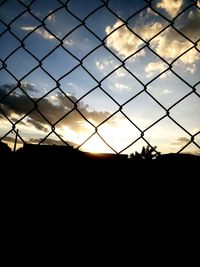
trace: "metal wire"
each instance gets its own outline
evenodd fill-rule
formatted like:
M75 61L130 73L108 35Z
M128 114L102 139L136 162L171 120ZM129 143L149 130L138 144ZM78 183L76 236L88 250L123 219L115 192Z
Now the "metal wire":
M68 145L67 141L57 133L57 126L62 120L70 115L73 111L77 111L80 116L90 125L93 127L93 133L88 136L89 137L77 146L80 148L92 138L96 133L100 138L114 153L118 154L122 153L127 149L140 140L143 140L149 147L154 148L147 139L145 135L147 131L165 118L168 118L190 136L190 140L176 153L179 153L193 143L199 150L200 147L194 138L200 133L200 131L194 134L191 133L170 115L171 111L190 95L200 96L196 89L200 81L193 85L190 84L173 69L174 63L194 48L199 53L198 45L199 39L195 42L178 29L174 24L182 14L195 5L198 10L198 1L193 1L175 17L171 20L166 16L162 14L152 5L153 1L144 1L145 5L139 10L124 21L110 6L110 0L101 0L101 4L93 10L83 19L72 12L69 4L74 0L69 0L65 2L57 0L59 7L52 11L41 20L32 9L33 4L39 0L25 1L17 0L23 7L23 11L18 14L8 23L0 18L0 21L5 28L0 34L0 43L5 34L8 34L17 40L20 45L15 48L5 59L0 59L1 65L0 71L6 71L16 82L16 86L6 94L0 98L0 113L10 124L10 130L0 137L1 142L11 133L15 133L22 143L27 143L24 139L22 131L18 132L17 129L18 124L28 117L32 112L37 111L48 125L52 129L46 134L44 138L39 140L37 144L41 145L53 132L64 144ZM121 114L140 132L140 136L120 151L116 151L103 137L99 132L98 128L117 114ZM172 73L190 89L188 93L168 108L161 104L151 93L148 89L148 86L168 71ZM128 103L142 94L146 94L161 107L165 114L143 130L131 119L127 116L123 109ZM97 125L94 125L83 113L79 107L79 103L87 96L99 88L99 89L118 106L118 109ZM125 102L121 104L111 95L105 89L101 83L121 68L123 69L139 82L143 89ZM144 50L142 49L147 49L162 61L167 67L155 77L151 79L148 83L144 83L126 66L126 62L133 56ZM166 30L171 28L191 44L190 48L184 51L170 63L153 49L151 45L153 40L160 35ZM128 22L146 9L150 9L159 17L163 19L167 22L167 26L162 29L148 40L146 40L132 29L128 24ZM106 41L113 33L118 31L125 25L129 31L140 40L143 44L139 49L124 59L122 59L106 45ZM62 79L68 76L78 68L82 68L97 85L87 92L74 102L62 89L60 83ZM59 90L72 104L73 108L58 119L53 123L48 119L46 115L42 113L38 107L39 102L55 90ZM89 69L85 66L85 60L99 48L103 48L115 58L120 64L112 70L100 80L91 73ZM64 45L64 39L82 27L99 41L99 44L80 59L74 54L67 49ZM37 69L41 69L51 80L55 82L56 86L36 100L28 94L22 85L22 81ZM25 41L35 32L42 27L59 43L40 60L25 44ZM103 38L101 38L87 25L87 21L96 13L103 8L122 22L119 27L116 28ZM62 75L58 79L45 68L43 62L59 48L78 62L72 69ZM20 118L14 121L11 118L4 110L4 102L15 90L20 89L33 105L32 109ZM64 11L69 14L78 21L78 25L65 34L61 39L47 26L45 21L57 11ZM21 48L25 51L38 63L20 79L18 79L13 71L9 70L7 63ZM25 35L22 39L13 31L13 24L26 13L30 15L38 22L38 26L33 29ZM3 10L5 5L9 0L0 1L0 9Z

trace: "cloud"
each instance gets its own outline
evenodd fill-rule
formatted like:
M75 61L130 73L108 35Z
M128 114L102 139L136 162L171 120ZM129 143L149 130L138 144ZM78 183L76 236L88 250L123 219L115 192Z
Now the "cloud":
M166 69L166 64L162 62L158 61L160 62L152 62L148 64L145 68L145 72L147 73L147 77L149 78L155 75L155 74L159 74L160 73ZM167 76L166 75L165 72L164 74L159 77L163 78Z
M199 156L200 156L200 150L199 150L192 151L193 154Z
M20 83L20 87L15 84L5 84L0 86L1 91L0 92L0 99L11 92L10 94L12 95L21 94L22 94L22 90L23 90L30 93L31 92L37 92L37 90L35 84L32 83L22 82Z
M193 65L187 67L186 70L187 71L191 74L194 74L196 72L196 68L197 69L195 64L191 64Z
M122 77L126 76L127 73L124 68L120 68L116 70L115 73L118 77Z
M164 27L161 22L151 22L144 24L143 25L141 21L141 26L139 22L138 25L134 28L133 28L141 37L147 41L150 39L162 30Z
M177 139L178 142L185 143L190 142L190 139L186 137L181 137Z
M44 145L52 145L61 146L65 146L65 143L61 140L57 140L53 138L49 138L45 139L42 143ZM28 143L35 144L41 143L40 142L44 139L42 138L33 138L29 139ZM68 144L74 147L78 146L77 145L76 143L70 141L70 142L67 141Z
M154 16L160 16L158 14L153 11L149 6L146 11L148 12L146 13Z
M69 82L66 84L76 90L80 89L79 86L74 83L70 82Z
M185 144L190 142L191 140L189 138L185 137L181 137L177 139L176 142L172 143L172 145L178 145L176 146L181 145L185 145Z
M62 42L66 45L71 46L74 44L74 41L71 39L68 40L69 39L67 39Z
M50 40L54 40L55 38L54 36L45 29L44 28L40 28L36 29L36 26L24 26L22 27L21 28L21 29L28 32L32 32L33 31L44 38L45 39Z
M181 28L181 32L182 32L192 40L195 42L198 40L199 40L200 34L199 19L200 21L200 11L199 9L195 9L195 10L190 11L187 18L184 22L184 24Z
M28 32L32 32L32 31L36 33L44 39L49 40L56 40L56 38L49 32L45 29L44 28L40 28L36 29L38 27L36 26L25 26L21 27L21 29ZM74 43L75 42L71 39L67 39L63 41L63 45L64 44L68 46L72 46ZM59 39L61 35L61 33L60 32L56 35Z
M106 45L110 48L112 48L118 52L118 54L125 58L129 56L135 52L140 48L142 44L146 44L132 32L129 30L127 26L123 25L123 22L118 20L113 26L107 26L105 30L108 36L106 40ZM135 32L145 40L147 41L154 36L159 32L162 30L163 26L160 22L152 22L145 24L144 23L141 17L140 22L141 23L138 22L136 26L131 29ZM146 51L142 50L139 52L135 54L134 58L142 56L145 56L145 52Z
M102 64L98 61L97 60L96 65L99 70L103 70L104 69L104 65Z
M5 112L7 116L12 117L17 115L19 117L24 115L31 111L32 111L24 120L24 121L28 127L33 126L39 130L46 132L49 125L47 121L40 115L39 111L53 124L55 123L62 117L74 108L74 103L76 103L78 99L75 96L69 95L68 98L59 91L55 96L55 101L52 100L51 96L40 99L32 96L32 100L37 103L38 107L38 111L34 109L34 103L24 94L18 94L14 92L7 97L4 98L1 102L1 109ZM105 111L101 111L89 110L89 106L85 105L83 102L79 102L77 105L78 110L89 120L93 122L97 125L108 117L110 113ZM78 132L85 129L84 126L85 120L80 116L78 112L74 111L70 115L66 117L59 123L59 127L66 126L70 128L74 131ZM4 85L0 87L0 96L5 95L5 91L8 85ZM28 87L28 82L25 86ZM30 89L31 91L31 84Z
M26 120L26 124L25 122L24 124L29 127L33 126L40 131L47 132L48 132L48 127L42 123L37 121L38 120L31 119L33 118L28 117Z
M124 58L128 57L133 53L137 51L141 46L145 44L142 40L137 37L133 32L135 32L140 36L146 41L152 40L150 42L150 47L157 53L162 57L167 60L174 60L183 53L190 48L194 46L192 42L191 42L185 38L171 27L168 28L161 33L162 29L166 26L166 22L160 21L155 22L148 10L147 9L148 20L143 19L144 15L136 22L135 26L131 28L133 31L132 33L125 24L124 26L122 21L118 20L114 25L105 27L105 30L108 36L106 40L106 45L110 48L114 49L118 54ZM178 29L185 34L191 41L196 42L199 40L200 32L199 22L200 18L200 9L190 11L188 14L185 14L186 17L181 16L180 18L179 25L183 25ZM194 47L192 49L178 59L180 62L186 64L192 64L196 62L200 59L200 54ZM183 1L169 1L174 3L170 5L168 1L163 0L158 3L159 7L166 8L171 15L178 11L181 7ZM146 51L142 50L134 56L134 58L146 55L145 52ZM197 45L197 48L200 49L200 40ZM157 33L161 32L160 34Z
M192 133L195 134L199 132L200 134L200 127L198 128L199 127L192 129Z
M44 145L50 145L65 146L65 143L61 140L56 139L52 138L48 138L46 139L41 143ZM31 144L36 144L40 143L43 139L44 138L30 138L27 142ZM4 137L3 140L3 141L7 143L11 143L14 144L15 140L14 134L13 137L9 136ZM68 144L74 147L75 147L79 146L75 143L70 141L69 142L67 141ZM18 144L23 144L23 143L20 138L17 139L17 144L20 145Z
M3 139L3 141L10 143L13 143L13 145L15 141L15 137L7 136L6 135ZM17 141L18 144L22 144L22 142L20 138L18 138Z
M118 52L118 54L124 57L127 57L138 50L139 47L142 43L142 41L128 29L125 25L121 27L120 26L124 23L123 22L118 20L113 26L107 26L105 30L108 36L110 33L111 35L107 37L106 42L107 46L111 48L112 48ZM121 28L117 29L119 26ZM118 30L114 31L116 29Z
M55 14L51 12L53 11L51 10L48 12L53 14L49 15L47 18L47 20L50 22L56 23L54 22L56 21Z
M164 89L162 93L165 94L171 94L172 92L172 91L168 89Z
M158 54L168 60L169 59L173 60L190 48L194 46L194 45L180 34L176 32L173 28L170 27L166 30L153 39L151 43L152 46ZM189 12L186 17L180 17L179 24L183 25L178 30L188 37L191 41L196 42L199 40L200 34L199 19L200 21L200 12L199 8ZM200 53L194 48L179 58L179 62L186 64L193 64L198 61L199 61L200 57ZM199 41L196 48L200 49L200 43Z
M115 83L115 88L119 89L120 91L124 90L128 90L131 88L123 84L119 83Z
M26 91L37 92L36 85L34 83L22 82L21 83L21 88Z
M175 17L179 12L183 4L183 0L162 0L158 2L156 6L159 8L164 9L170 16L171 17Z
M151 43L154 50L162 57L168 60L173 60L180 56L180 55L193 46L189 41L184 38L179 34L172 28L169 28L155 38L153 39ZM192 64L200 59L200 55L196 49L192 49L179 58L180 62L181 62L185 64Z
M114 60L111 60L104 59L100 60L95 62L95 63L98 69L100 70L104 70L104 69L109 67L111 66L115 68L116 67L118 66L116 64L115 66Z

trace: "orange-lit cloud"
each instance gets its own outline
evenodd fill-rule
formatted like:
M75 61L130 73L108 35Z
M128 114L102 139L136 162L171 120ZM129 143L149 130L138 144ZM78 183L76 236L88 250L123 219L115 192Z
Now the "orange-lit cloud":
M170 16L171 17L175 17L179 12L182 6L184 1L182 0L160 0L157 4L156 6L159 8L164 9Z
M144 40L149 42L151 47L157 54L165 59L170 62L177 59L180 55L179 61L184 64L194 64L200 59L200 54L195 48L193 42L199 41L200 31L199 23L200 17L200 10L196 10L190 11L187 15L187 19L182 20L182 26L179 30L189 38L191 42L185 38L175 30L171 26L162 32L167 23L161 21L159 22L150 21L151 17L148 11L149 19L147 23L146 23L140 18L136 25L130 29L134 31L130 31L126 25L123 25L123 22L119 20L112 26L107 26L105 30L108 36L106 40L106 45L110 48L114 49L118 54L124 58L128 57L139 49L142 45L146 44L132 32L137 33ZM163 8L166 8L169 14L174 15L181 7L183 1L169 1L175 3L170 6L168 1L160 1L158 5ZM142 50L141 49L133 58L144 56L146 51ZM147 66L147 71L148 73L148 68L153 67L160 68L162 65L155 65L151 63L152 65ZM194 73L195 69L194 65L191 70L191 66L188 70L190 73ZM197 45L197 48L200 49L200 40ZM160 34L157 33L161 32Z
M118 52L118 54L124 57L127 57L137 51L139 47L142 43L142 41L135 35L125 26L120 26L124 23L122 21L118 21L112 26L107 26L105 30L107 34L107 35L112 34L106 39L106 43L108 47L112 48ZM116 28L120 27L119 29ZM116 31L113 30L117 29Z
M155 75L156 74L158 74L165 70L167 65L164 63L160 61L156 62L152 62L148 64L145 68L145 72L147 73L147 77L149 77L149 78ZM166 76L165 72L164 74L159 77L164 78L166 77Z
M194 45L184 38L173 29L169 28L159 35L152 40L152 46L159 55L164 58L168 60L173 60L180 56L179 60L183 63L186 64L192 64L199 60L200 59L200 55L198 51L194 48L193 48L187 52L186 53L187 50L193 46ZM182 53L186 52L185 54Z
M113 26L107 26L105 30L108 36L106 40L106 43L109 48L112 48L118 52L118 54L125 58L129 56L138 50L142 44L145 44L141 39L136 36L133 32L129 30L127 26L123 25L123 22L118 20ZM146 41L147 41L154 36L159 32L160 32L163 27L161 23L157 22L155 23L143 24L139 26L137 26L131 29L134 31ZM145 52L146 51L142 50L133 57L145 56Z

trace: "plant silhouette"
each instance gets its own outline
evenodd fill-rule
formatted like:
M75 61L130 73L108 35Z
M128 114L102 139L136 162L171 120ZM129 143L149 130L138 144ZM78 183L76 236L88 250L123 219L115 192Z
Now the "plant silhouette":
M130 156L131 159L146 160L151 160L155 158L159 155L160 155L160 152L156 152L156 150L157 146L152 147L148 145L145 148L143 145L141 152L142 153L138 153L136 150L135 155L133 152Z

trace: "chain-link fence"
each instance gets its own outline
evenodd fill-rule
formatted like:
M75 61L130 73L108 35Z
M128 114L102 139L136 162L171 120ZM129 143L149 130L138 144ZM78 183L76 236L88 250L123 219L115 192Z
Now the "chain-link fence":
M200 146L198 139L200 132L198 115L198 108L195 115L189 112L191 119L196 118L195 130L191 130L172 115L174 109L181 108L181 104L188 98L192 99L189 105L193 105L193 101L199 105L200 97L198 74L200 51L200 38L199 33L200 5L199 1L148 1L121 1L105 0L93 1L59 0L55 1L25 0L0 0L0 19L1 67L0 118L1 122L0 137L1 141L17 143L22 145L26 143L47 144L50 137L55 136L53 143L67 145L75 143L78 149L82 149L95 135L111 151L118 154L124 153L135 144L142 141L146 145L154 147L147 133L166 119L187 136L173 142L183 142L176 152L180 153L192 144L198 153ZM117 138L126 138L126 143L116 149L112 142L101 130L104 125L112 125L115 130L115 120L122 117L124 121L136 130L138 134L129 139L127 135ZM141 109L147 104L141 101L146 97L162 111L160 115L148 124L140 125L137 120L137 114L133 116L126 110L128 106L134 108L138 98ZM158 81L162 83L157 87L162 87L168 78L169 84L167 89L163 88L162 95L171 97L170 74L186 88L186 92L178 97L170 104L162 102L151 89L152 85ZM128 94L128 99L117 99L109 88L109 82L113 82L115 76L128 77L132 84L137 83L138 92L126 91L126 86L116 81L115 86L123 96ZM91 130L82 138L78 137L73 142L69 141L69 136L63 134L60 129L66 127L65 132L72 130L72 123L75 131L83 130L83 124ZM89 87L79 95L75 84L67 80L74 75L77 81ZM110 61L96 59L93 67L91 62L101 48L106 57L113 57ZM98 111L94 109L104 97L108 110ZM93 99L94 105L93 111L88 105L82 104L92 95L98 93ZM140 67L139 60L147 60L147 53L152 60L147 62L143 73ZM80 34L78 50L72 50L76 43L72 37ZM37 91L35 84L38 79L42 87L44 79L48 80L42 89ZM74 88L74 94L68 92L63 85L63 80L68 87ZM101 26L105 20L107 24L102 35ZM90 43L84 51L85 44L81 44L81 40ZM83 71L87 78L85 81L79 72ZM34 134L34 129L40 131L41 135ZM37 38L49 44L38 43ZM101 75L94 71L94 66L100 71ZM127 13L123 13L120 7L124 7ZM35 81L29 82L32 74ZM20 72L22 63L25 68ZM94 85L89 86L88 79ZM111 105L115 105L115 109L110 109ZM181 67L185 70L180 74ZM28 132L27 127L33 130ZM189 20L191 25L186 25ZM153 17L152 23L149 17ZM119 126L116 131L120 132ZM142 79L146 75L147 79ZM103 98L98 97L103 94Z

